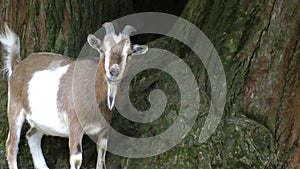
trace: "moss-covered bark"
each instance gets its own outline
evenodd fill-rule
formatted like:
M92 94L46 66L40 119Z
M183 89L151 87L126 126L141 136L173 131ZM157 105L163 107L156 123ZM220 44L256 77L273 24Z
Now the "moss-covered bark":
M243 0L223 1L219 0L211 1L195 1L189 0L181 16L201 28L215 46L221 58L226 74L228 92L224 119L215 133L205 144L199 144L195 138L199 137L199 130L203 125L203 120L207 116L200 114L195 126L187 138L170 151L155 157L144 159L124 159L123 167L132 168L299 168L299 135L300 131L299 124L299 110L296 106L299 102L298 68L299 54L299 27L300 1L253 1ZM180 56L188 63L198 77L201 88L202 100L209 100L209 83L204 69L196 63L197 59L189 49L175 40L163 38L150 43L149 46L168 49ZM161 132L177 114L171 109L167 109L168 116L162 117L162 123L158 124L154 123L142 129L142 134L151 132L156 133ZM150 75L147 80L147 84L156 84L156 75ZM141 88L146 91L151 89L144 89L144 82L135 84L137 92ZM207 112L208 102L202 102L203 106L199 112Z
M124 15L132 13L133 7L131 0L120 1L116 0L68 0L64 1L28 0L0 0L0 7L1 15L0 22L1 26L5 21L21 38L22 58L26 57L29 53L43 51L60 53L73 58L76 58L86 40L87 35L94 32L99 29L104 22L109 21ZM68 140L63 138L45 137L43 140L43 146L45 157L50 168L68 168L69 164ZM7 168L5 153L5 141L8 134L6 113L7 91L6 83L4 79L4 75L1 74L1 100L0 104L1 116L0 164L0 168ZM25 136L28 127L26 124L22 131L18 161L20 168L33 168L33 164ZM83 168L94 168L95 164L95 146L87 137L84 146L85 151L84 156ZM1 61L2 68L2 58Z
M225 114L217 130L207 142L201 144L197 141L207 115L210 101L210 85L205 68L195 54L183 44L173 39L164 37L149 43L148 46L166 49L180 56L189 66L198 80L201 103L198 118L192 130L181 143L169 151L154 157L142 159L130 159L108 154L107 162L108 168L127 168L131 169L152 168L286 168L300 168L299 134L300 130L300 111L299 107L300 95L299 73L300 67L300 0L281 1L277 0L233 0L229 1L217 0L207 0L203 1L189 0L180 16L191 22L201 29L213 43L219 54L225 69L227 84L227 96ZM22 56L38 51L48 51L60 53L75 58L86 40L86 35L97 30L104 22L132 12L133 6L137 8L138 3L132 4L136 1L100 0L89 1L69 0L65 1L9 0L0 0L1 22L7 21L22 38ZM133 123L123 118L117 112L114 116L113 126L124 133L134 136L146 136L158 134L163 131L174 122L177 114L180 98L178 92L168 97L168 104L164 115L157 121L144 125ZM138 108L145 109L149 106L147 99L149 92L156 88L177 91L177 87L169 76L160 71L146 71L139 75L132 84L131 99ZM67 139L47 137L43 140L45 156L51 168L68 168L68 149ZM0 168L6 168L4 144L7 133L7 126L5 110L6 104L6 86L3 79L0 84L0 116L1 120L0 141ZM95 163L95 146L87 137L84 142L84 155L83 168L93 168ZM24 135L22 134L20 146L19 163L23 168L32 168L32 162ZM146 80L140 80L147 76Z

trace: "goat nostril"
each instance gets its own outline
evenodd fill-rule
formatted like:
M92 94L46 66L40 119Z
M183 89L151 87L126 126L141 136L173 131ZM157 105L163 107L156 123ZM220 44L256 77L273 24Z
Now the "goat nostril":
M111 69L110 71L110 75L113 76L118 76L119 75L119 71L116 69Z
M109 72L111 76L118 76L120 72L120 68L118 64L113 64L110 69L110 72Z

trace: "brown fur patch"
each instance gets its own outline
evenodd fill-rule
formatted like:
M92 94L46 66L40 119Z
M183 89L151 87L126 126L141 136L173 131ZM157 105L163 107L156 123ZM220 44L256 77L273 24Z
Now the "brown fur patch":
M34 53L36 54L32 54L25 59L19 64L18 64L13 72L13 73L9 82L10 87L11 91L11 98L13 98L15 102L20 103L22 103L22 107L25 109L26 113L30 113L29 103L28 98L28 84L32 77L32 76L35 72L45 70L54 66L63 66L72 62L72 60L68 58L61 55L50 53Z
M26 136L27 138L33 136L37 131L37 129L35 128L31 128L27 131Z

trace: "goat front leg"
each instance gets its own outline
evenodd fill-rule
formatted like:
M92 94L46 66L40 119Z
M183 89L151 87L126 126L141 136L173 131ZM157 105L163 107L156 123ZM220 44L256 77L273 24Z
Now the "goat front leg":
M106 169L105 160L106 152L108 141L107 137L105 136L106 134L102 137L99 137L97 143L97 148L98 154L97 161L97 165L96 169Z
M82 128L77 127L75 128L70 128L69 142L70 158L70 168L73 169L79 169L82 163L82 140L84 133Z

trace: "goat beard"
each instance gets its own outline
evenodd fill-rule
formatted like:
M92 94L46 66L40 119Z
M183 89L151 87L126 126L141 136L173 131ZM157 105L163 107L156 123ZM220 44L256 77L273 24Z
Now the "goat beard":
M112 84L108 83L107 99L107 103L109 110L112 110L115 104L115 102L117 91L117 84Z

